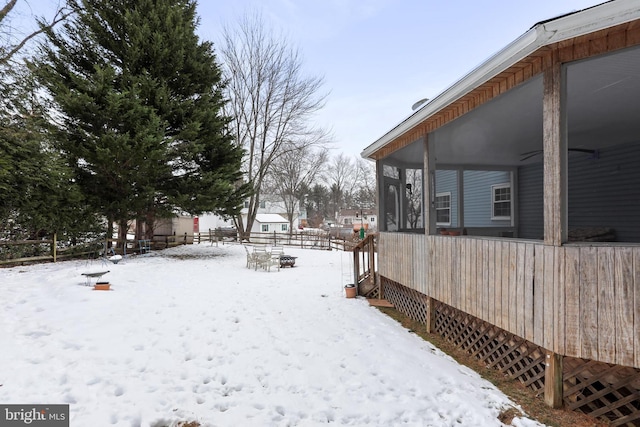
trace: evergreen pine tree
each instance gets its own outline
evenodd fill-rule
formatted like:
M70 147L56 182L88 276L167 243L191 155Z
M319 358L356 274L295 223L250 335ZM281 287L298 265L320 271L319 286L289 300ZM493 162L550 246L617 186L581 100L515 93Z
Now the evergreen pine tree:
M59 147L75 168L79 182L90 201L108 218L124 227L129 219L148 217L166 217L181 212L194 213L236 210L245 196L246 187L236 185L240 178L241 149L237 147L227 130L228 118L222 115L222 81L211 43L200 42L195 32L197 26L196 3L190 0L74 0L69 3L74 15L58 32L48 31L48 43L42 46L42 58L36 63L40 80L49 91L61 113L58 139Z
M9 67L0 66L5 68L0 87L0 170L0 231L7 237L18 239L45 237L57 233L59 238L71 239L90 229L94 218L84 202L80 191L73 178L72 170L52 147L50 134L48 130L46 111L37 95L37 88L34 84L29 73L17 63Z

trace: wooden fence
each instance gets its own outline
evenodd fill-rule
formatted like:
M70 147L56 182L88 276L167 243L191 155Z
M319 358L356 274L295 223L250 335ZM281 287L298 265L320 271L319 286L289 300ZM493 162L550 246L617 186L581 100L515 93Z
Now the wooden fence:
M389 279L492 324L557 354L640 368L640 246L598 243L584 244L569 244L559 247L545 245L541 242L498 238L435 236L395 233L379 233L379 274Z
M11 241L0 241L0 265L18 265L39 262L54 262L63 259L90 257L95 258L101 256L108 248L113 248L113 252L122 255L130 255L140 252L140 241L133 239L122 240L118 239L108 239L108 245L105 240L88 242L75 245L61 244L53 235L51 239ZM268 244L276 246L294 246L306 249L341 250L350 251L358 243L327 234L298 232L290 234L280 233L252 233L248 236L251 243ZM151 243L151 249L156 250L183 244L200 243L223 244L237 242L237 236L230 234L225 230L213 229L205 232L177 235L155 235ZM12 256L10 249L18 246L30 246L29 252L38 254L30 256L18 257Z

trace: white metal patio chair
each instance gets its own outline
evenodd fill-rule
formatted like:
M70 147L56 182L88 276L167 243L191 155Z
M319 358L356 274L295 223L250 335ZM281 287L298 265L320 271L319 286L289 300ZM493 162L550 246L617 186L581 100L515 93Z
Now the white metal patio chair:
M266 249L265 247L254 247L254 255L256 259L255 270L259 267L266 270L268 267L270 257L270 253Z
M273 266L277 267L278 272L280 270L281 262L280 258L284 253L284 248L282 247L272 247L271 250L269 259L266 268L267 271L270 271L271 266Z
M247 246L243 245L245 249L246 253L246 268L252 268L257 269L257 261L258 261L257 257L257 253L248 249Z

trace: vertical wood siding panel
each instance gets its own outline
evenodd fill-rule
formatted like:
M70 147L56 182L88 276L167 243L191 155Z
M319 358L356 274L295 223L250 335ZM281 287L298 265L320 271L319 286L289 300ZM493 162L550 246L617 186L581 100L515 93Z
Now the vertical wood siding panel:
M497 326L496 319L496 288L497 290L496 281L496 261L495 263L496 244L495 240L490 240L487 253L487 268L489 271L489 303L488 307L489 311L489 317L488 321L493 324Z
M517 246L516 275L515 282L516 293L515 291L516 305L516 334L525 339L525 317L526 313L525 308L525 300L526 302L525 291L526 251L526 244L520 243Z
M421 236L417 240L419 248L420 260L419 278L420 288L420 292L428 296L427 282L426 273L426 269L428 265L426 246L427 241L425 236Z
M504 329L506 329L504 322L507 318L503 312L509 308L505 306L503 283L505 266L504 263L504 256L503 245L501 241L495 241L496 253L496 279L496 299L495 303L496 311L496 325Z
M490 315L492 307L491 300L492 295L491 288L494 285L491 283L490 270L491 270L489 261L490 257L489 250L489 240L482 240L482 287L483 285L482 295L484 318L487 322L491 321L491 315Z
M447 290L446 299L446 304L452 305L452 299L453 295L452 288L452 261L451 250L452 252L451 243L451 239L447 237L444 239L445 243L446 263L444 267L446 272L445 275L445 285Z
M555 323L554 346L554 352L561 354L565 354L565 282L565 248L561 247L554 247L554 254L555 263L554 274L554 301Z
M442 243L443 239L439 237L434 237L437 243L434 252L434 259L436 271L435 278L436 276L435 288L434 293L436 299L440 301L444 301L443 294L444 296L442 281L443 283L444 270L441 266L442 262L442 257L444 256L443 245Z
M640 367L640 248L633 248L633 290L634 298L633 296L635 310L634 315L633 335L634 337L634 351L635 357L634 366Z
M544 346L544 267L544 245L536 245L535 249L534 290L533 311L534 315L533 319L534 333L533 343Z
M433 298L437 299L437 295L436 291L437 287L437 274L435 250L437 245L437 243L434 236L429 236L427 237L429 244L428 249L429 259L428 282L428 295Z
M455 238L450 238L451 250L451 282L453 306L459 309L462 307L460 302L461 296L461 289L459 277L460 277L460 257L459 244L460 240Z
M555 247L551 246L544 246L544 284L543 299L544 303L543 310L543 318L544 342L543 347L547 349L555 352L554 347L554 340L556 323L554 305L554 279L555 261L554 257L555 253Z
M432 236L434 244L432 256L433 256L433 266L434 270L433 275L434 280L433 283L433 298L442 301L441 297L440 288L440 284L442 271L439 267L441 247L440 237Z
M484 292L485 292L484 280L483 276L486 271L484 267L484 240L479 240L475 242L476 246L477 254L476 270L477 292L478 298L477 305L478 317L486 320L485 304L484 302L485 296Z
M501 259L501 263L502 267L500 272L501 278L501 324L503 329L510 330L510 292L511 284L509 280L510 278L510 245L508 241L500 241Z
M518 307L518 292L517 269L519 244L512 242L508 242L509 260L509 330L517 335L517 328L519 312Z
M535 256L535 247L539 245L527 244L525 246L525 257L524 290L525 294L524 307L524 323L525 333L524 337L529 341L534 342L535 337L534 300Z
M580 341L582 345L582 357L584 358L597 360L598 356L598 259L597 248L589 247L582 247L580 250L580 304L581 330Z
M481 294L477 278L477 261L479 253L478 252L477 240L473 239L467 239L469 264L468 277L469 287L470 291L468 295L468 305L470 312L473 316L480 317L478 309L478 300Z
M615 303L615 332L616 354L615 363L628 366L632 366L634 362L634 337L633 333L634 311L633 266L633 252L631 248L615 248L615 288L614 293Z
M459 302L461 310L467 313L469 312L467 305L467 300L468 286L466 278L467 270L467 252L465 243L467 239L463 238L456 238L458 249L460 256L458 277L460 289L460 300Z
M613 248L605 247L600 247L598 250L598 286L597 290L598 294L598 352L599 360L611 363L615 360L615 342L614 289L614 263Z
M566 336L565 341L566 355L579 358L582 357L580 337L581 326L580 321L580 250L576 247L565 247L565 269L566 273L565 282L565 322Z

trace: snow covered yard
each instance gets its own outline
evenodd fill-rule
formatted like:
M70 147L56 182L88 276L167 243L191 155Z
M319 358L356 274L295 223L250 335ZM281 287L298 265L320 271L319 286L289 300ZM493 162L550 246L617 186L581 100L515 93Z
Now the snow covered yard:
M70 404L71 426L170 426L181 420L197 420L204 426L314 426L326 424L360 426L500 426L498 414L513 404L499 390L372 307L364 299L345 299L342 286L350 281L351 253L286 248L286 253L297 256L296 267L267 272L245 268L245 250L239 245L211 246L205 244L179 247L105 266L110 272L102 278L112 283L112 291L95 291L86 286L82 273L105 269L100 261L75 261L0 270L0 403ZM512 425L539 426L535 421L517 417Z

